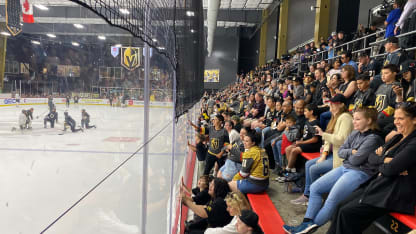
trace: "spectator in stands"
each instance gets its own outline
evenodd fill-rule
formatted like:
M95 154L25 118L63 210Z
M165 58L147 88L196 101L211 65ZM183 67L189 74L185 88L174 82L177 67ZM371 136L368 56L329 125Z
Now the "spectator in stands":
M337 34L336 44L338 47L337 49L336 47L335 53L338 55L345 51L347 51L347 45L344 44L348 41L347 40L345 33L343 31L339 31Z
M335 96L339 90L339 88L342 83L342 79L340 74L334 74L331 78L331 79L328 84L327 82L327 87L322 88L322 99L323 105L319 106L323 113L320 114L320 127L325 131L328 124L330 120L332 115L328 107L327 100ZM324 111L324 110L328 110L329 111Z
M371 60L369 56L366 52L364 52L359 55L358 73L361 74L370 70L374 70L370 68L370 62Z
M243 210L237 220L237 221L236 225L238 234L263 234L263 232L258 223L259 218L258 218L257 214L250 210Z
M305 87L314 81L314 73L308 72L309 73L305 73L303 80L303 83Z
M308 104L304 109L304 114L307 119L303 129L303 135L301 139L296 141L294 144L286 148L286 155L288 162L286 169L286 171L297 171L291 169L295 168L297 156L303 152L309 153L319 152L320 148L322 145L321 137L316 135L315 134L315 126L319 126L319 123L317 119L318 115L318 108L312 104Z
M190 125L200 132L205 132L205 134L209 134L209 139L210 143L208 149L205 168L204 171L204 175L208 175L215 164L217 162L219 168L223 166L225 162L223 146L229 143L229 139L227 131L223 128L223 124L224 120L223 115L217 114L213 119L213 125L207 128L203 127L199 127L195 125L190 121L189 122Z
M307 161L305 165L305 187L304 194L298 198L291 201L292 204L303 205L307 203L310 192L310 185L323 174L333 169L338 167L342 164L342 160L338 156L338 150L352 130L353 129L352 122L352 118L345 105L346 101L344 95L338 94L330 100L330 109L332 116L325 133L320 127L316 126L315 131L316 135L321 136L325 142L323 148L321 156L318 158Z
M357 188L377 173L368 162L368 155L383 144L383 140L378 134L376 121L377 117L377 113L375 109L364 108L360 108L355 111L353 120L354 130L348 137L339 150L339 157L344 159L343 164L339 167L335 168L318 179L311 185L308 206L303 222L297 227L285 225L283 227L287 232L296 233L306 233L313 229L323 225L328 222L336 208L337 204L347 197ZM322 194L329 193L324 205L322 207Z
M237 116L239 115L234 115L231 117L231 121L232 121L234 125L234 129L238 132L240 132L240 131L242 127L240 120L241 119Z
M353 67L349 65L345 65L342 69L342 71L341 76L344 81L340 86L338 90L336 90L336 93L344 95L346 99L346 103L347 107L354 101L354 95L357 89L357 85L356 84L354 68Z
M231 144L225 146L225 150L228 154L228 156L224 165L220 169L218 173L218 177L222 178L228 181L228 182L231 181L235 174L239 172L241 169L242 154L245 150L244 147L243 140L247 133L251 129L247 128L242 128L239 134L239 138Z
M204 175L206 176L201 176L198 180L197 185L198 186L192 189L192 190L185 185L182 179L181 184L181 189L185 191L185 193L192 194L191 200L197 205L206 205L211 199L211 198L208 192L208 189L210 181L209 180L209 176Z
M399 47L399 41L397 37L392 36L388 38L384 46L387 53L386 59L384 61L384 66L390 64L394 64L398 66L407 59L407 55L406 51Z
M292 78L293 84L293 96L294 100L303 99L304 97L304 88L302 84L302 81L301 77L294 77Z
M375 220L391 212L396 212L408 214L414 214L416 202L416 157L413 156L416 151L416 104L411 102L405 102L394 113L394 123L399 133L388 142L374 151L368 156L369 162L378 168L378 176L366 186L361 188L353 193L347 198L341 202L332 218L331 226L327 233L361 233Z
M317 69L314 74L315 74L315 78L318 83L317 90L318 92L315 93L316 97L314 99L318 102L316 103L312 103L315 104L318 106L323 104L322 99L322 88L326 86L327 81L325 76L325 72L324 69L320 68L321 69Z
M208 149L205 140L205 136L199 133L196 133L195 138L196 144L195 146L193 145L188 141L188 146L192 151L196 152L196 154L198 161L198 170L197 177L200 178L203 174L205 167L205 162Z
M396 103L400 103L404 101L415 101L416 81L415 79L416 75L416 61L410 60L406 60L400 67L400 73L402 76L401 83L398 87L397 85L393 86L393 91L395 92L396 96Z
M389 64L384 66L382 70L382 76L383 84L379 86L375 94L376 96L375 106L379 114L378 119L378 124L382 130L384 135L387 135L394 128L393 119L393 114L395 109L396 101L396 94L393 89L394 84L399 87L400 83L396 81L396 76L399 71L397 66L393 64Z
M269 168L268 157L264 149L260 148L259 145L261 140L261 136L254 131L250 131L244 138L244 145L245 151L242 156L242 167L239 173L236 174L233 179L229 184L232 191L240 191L243 193L260 193L264 191L268 188L269 182Z
M416 0L408 0L405 5L402 13L400 17L395 26L394 31L394 35L398 35L400 30L404 28L405 22L410 16L416 7Z
M234 144L239 138L240 137L238 132L234 129L234 123L230 120L226 121L225 122L224 127L227 132L228 132L230 144Z
M249 118L253 118L257 119L263 116L265 111L265 108L266 106L264 102L263 95L259 93L256 93L255 96L255 102L253 105L251 110L250 111Z
M370 87L370 77L368 73L364 73L364 74L359 75L356 82L357 82L357 86L358 90L355 94L354 97L353 107L352 109L354 110L361 107L373 107L373 106L375 102L375 92Z
M355 61L352 60L352 53L349 51L343 51L341 54L341 60L343 63L341 67L342 68L347 65L351 65L354 69L356 74L358 74L358 67Z
M396 35L395 32L395 26L399 19L402 12L398 3L398 0L396 0L393 4L393 10L388 14L387 18L384 22L385 27L386 25L385 38L388 38ZM396 33L398 32L397 30Z
M186 206L202 219L198 224L194 223L186 226L188 233L203 233L207 227L222 227L228 224L232 219L232 218L227 211L227 206L225 200L226 195L230 192L230 188L228 184L224 179L218 178L214 178L210 183L208 193L211 198L210 202L206 205L199 205L195 204L191 198L187 196L184 190L181 191L182 204Z
M329 81L334 74L341 74L341 64L342 64L340 60L336 59L333 63L333 68L329 70L329 72L327 74L327 82L329 82Z
M238 192L232 192L228 193L225 199L225 201L227 205L227 210L228 212L233 218L230 223L223 227L211 228L206 229L204 233L205 234L238 234L236 224L239 216L241 216L241 212L244 210L251 210L251 209L250 205L245 196L245 195L240 192L236 191Z
M306 91L305 103L307 104L311 104L316 105L319 101L314 98L317 98L316 94L317 90L318 83L315 81L313 81L307 86Z
M260 118L261 122L260 121L251 128L256 128L256 131L261 132L262 136L262 140L260 146L263 147L264 139L265 135L271 130L271 125L273 121L277 118L278 111L276 109L275 98L271 96L268 96L266 100L268 108L264 117Z

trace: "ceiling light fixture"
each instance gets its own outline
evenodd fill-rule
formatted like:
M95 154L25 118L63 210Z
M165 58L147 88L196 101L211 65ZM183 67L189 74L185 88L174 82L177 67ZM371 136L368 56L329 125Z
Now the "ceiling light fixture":
M123 14L130 14L129 10L122 8L121 7L119 11Z
M106 40L106 37L102 35L100 35L99 34L98 39L102 40Z
M79 29L83 29L85 27L81 24L73 24L74 26L75 27Z
M155 38L152 39L153 42L157 42L158 40Z
M56 35L48 33L49 34L45 34L49 37L52 38L56 38Z
M191 17L195 16L195 13L192 11L188 11L190 10L186 11L186 15L189 17Z
M41 10L45 10L43 11L49 10L49 8L41 4L34 4L35 7Z
M39 41L33 40L30 42L33 44L40 45L41 43Z
M75 46L79 46L81 45L77 42L72 42L72 45Z

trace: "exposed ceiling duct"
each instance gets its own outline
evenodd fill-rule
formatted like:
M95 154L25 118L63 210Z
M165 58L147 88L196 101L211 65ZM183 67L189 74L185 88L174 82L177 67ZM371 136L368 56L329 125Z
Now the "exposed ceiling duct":
M209 0L208 4L207 15L207 24L208 32L207 36L208 56L211 56L212 50L213 48L214 36L217 25L218 10L219 10L221 0Z

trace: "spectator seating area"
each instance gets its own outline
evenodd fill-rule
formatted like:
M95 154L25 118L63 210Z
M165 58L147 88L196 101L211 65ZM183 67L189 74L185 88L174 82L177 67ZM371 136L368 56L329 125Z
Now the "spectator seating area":
M411 153L403 151L400 145L411 140L416 126L410 123L407 128L412 132L406 132L398 120L403 112L408 118L416 120L412 110L416 110L416 72L415 49L409 41L413 40L416 30L407 28L399 35L381 36L384 31L373 27L365 29L360 26L359 31L352 41L343 32L333 33L326 41L323 37L318 51L313 42L275 62L259 66L246 73L238 74L236 82L215 93L205 94L202 100L201 113L197 123L190 123L196 130L196 145L191 148L197 153L199 176L210 175L228 182L230 191L246 194L253 210L258 215L260 228L266 233L310 233L329 221L333 231L349 225L339 218L342 208L352 199L347 195L361 192L365 195L376 182L385 178L394 180L414 178L415 161L410 159L415 150L411 144L406 147ZM290 202L294 205L309 205L301 225L294 227L286 226L267 194L269 183L291 183L295 188L292 192L304 192L299 198ZM416 229L416 213L410 214L416 207L398 208L383 207L379 214L389 214L404 225L406 230ZM400 192L394 191L387 196L397 196L412 197L406 205L414 204L416 191L410 179L406 183L407 191L399 195L392 195ZM201 213L187 203L186 205L198 215L208 219L208 226L214 226L210 221L210 208ZM364 175L360 181L355 177L348 178L348 184L338 184L349 172ZM337 185L336 189L323 182L333 178L341 170L341 175L332 183ZM321 203L323 193L327 197L322 204L316 205L316 199ZM385 169L394 167L396 171L392 174ZM405 16L413 20L416 12ZM368 227L377 217L372 220L361 227ZM396 167L400 160L410 160ZM318 212L311 210L322 206ZM403 214L397 210L406 210Z

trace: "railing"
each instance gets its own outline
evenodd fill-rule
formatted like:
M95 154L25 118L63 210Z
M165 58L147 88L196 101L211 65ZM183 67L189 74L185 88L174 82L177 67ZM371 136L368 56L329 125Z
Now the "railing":
M335 55L330 58L324 58L325 53L330 54L331 50L335 52L338 49L347 46L347 50L349 50L350 45L359 41L364 41L363 48L350 52L354 55L361 52L366 51L370 51L370 58L384 57L388 53L378 54L373 54L374 46L378 45L386 41L388 39L384 39L369 43L369 45L367 48L367 38L374 36L381 33L386 32L383 30L353 40L337 46L329 50L322 51L312 55L305 57L308 66L315 64L324 60L327 61L332 61L342 56L340 55ZM416 34L416 30L408 32L395 36L398 38ZM416 51L416 47L410 47L403 50L407 51ZM304 63L299 58L298 64L300 69Z

